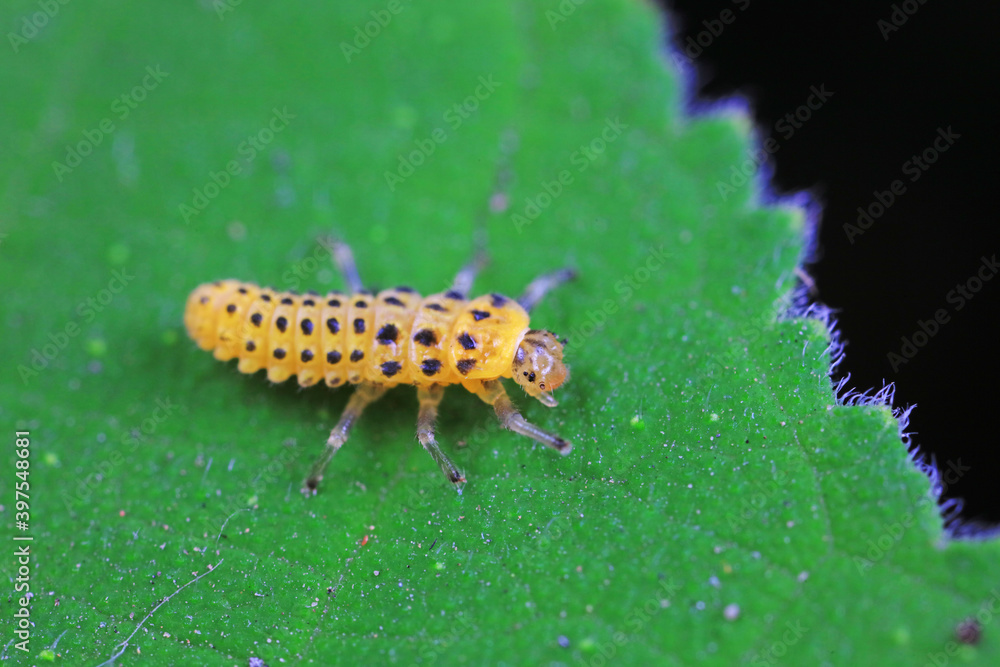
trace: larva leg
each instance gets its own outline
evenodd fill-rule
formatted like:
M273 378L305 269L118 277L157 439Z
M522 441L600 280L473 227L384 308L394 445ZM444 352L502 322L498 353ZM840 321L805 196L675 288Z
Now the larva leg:
M388 391L385 386L369 383L361 383L350 398L337 424L331 432L322 455L315 463L302 489L303 493L310 494L315 494L327 466L332 458L346 441L352 427L367 406L382 397Z
M362 292L364 288L358 271L355 262L352 251L348 245L337 239L330 237L326 245L329 250L338 269L343 277L348 290L353 293L357 293Z
M482 380L462 383L465 387L476 394L485 402L492 405L501 424L509 430L533 439L565 455L571 451L573 445L568 441L556 435L552 434L525 420L510 400L499 380Z
M450 482L457 484L466 481L464 477L451 460L444 454L436 440L434 427L438 411L438 407L443 397L445 387L435 384L426 388L422 387L418 388L418 397L420 406L417 424L417 437L420 443L435 461Z
M570 268L566 268L544 274L534 279L525 289L524 293L519 297L517 301L525 310L530 312L542 299L548 292L565 282L572 280L576 277L576 271Z
M459 293L464 297L468 297L477 274L488 264L489 260L485 250L479 249L471 261L461 268L454 280L452 285L451 290Z

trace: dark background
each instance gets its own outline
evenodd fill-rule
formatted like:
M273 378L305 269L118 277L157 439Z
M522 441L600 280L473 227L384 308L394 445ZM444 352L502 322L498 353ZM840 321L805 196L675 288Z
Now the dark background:
M779 195L807 189L823 207L815 257L806 267L815 280L818 300L834 309L847 354L834 379L851 374L847 386L863 390L896 383L894 406L918 405L909 418L913 445L924 460L934 455L939 468L952 469L944 497L965 499L960 519L949 526L962 531L1000 523L1000 452L997 447L995 385L998 374L996 307L1000 276L986 282L960 309L958 292L949 300L949 292L976 275L983 261L1000 252L997 230L997 112L996 108L997 10L994 5L960 2L766 3L755 0L659 0L671 13L673 59L692 73L689 83L698 103L739 95L747 99L764 138L774 136L781 146L770 159L772 190ZM823 86L834 94L786 140L774 124L806 102L812 86ZM843 225L857 223L859 206L867 208L898 178L906 190L851 242ZM903 337L911 338L941 308L949 318L909 359L894 368L887 355L901 352ZM961 136L914 180L903 164L932 145L940 127Z

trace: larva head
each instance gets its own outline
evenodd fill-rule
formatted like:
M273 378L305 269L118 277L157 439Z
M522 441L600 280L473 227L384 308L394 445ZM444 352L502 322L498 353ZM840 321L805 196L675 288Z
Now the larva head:
M550 392L557 388L567 380L570 371L563 361L563 352L564 344L552 332L541 330L527 330L514 355L513 368L513 379L530 395L550 408L558 404Z

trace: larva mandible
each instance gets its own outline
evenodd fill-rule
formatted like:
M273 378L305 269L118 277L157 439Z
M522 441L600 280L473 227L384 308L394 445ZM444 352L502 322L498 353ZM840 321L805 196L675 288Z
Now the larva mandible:
M238 359L238 371L251 374L265 368L269 381L280 383L295 375L303 388L322 382L329 386L358 385L303 486L303 492L315 494L328 463L347 439L350 430L365 408L397 384L416 385L419 402L417 438L452 483L466 482L463 475L439 447L433 428L445 385L459 384L492 406L503 427L533 439L565 455L571 451L571 443L524 420L507 395L499 379L511 378L529 394L550 408L558 404L550 393L567 380L569 371L563 361L564 343L553 332L529 328L529 312L548 291L576 275L569 268L545 274L532 281L517 301L496 293L469 299L467 294L484 260L478 257L459 272L450 290L424 297L404 286L373 293L364 290L349 247L334 240L330 246L350 292L312 293L281 292L232 279L198 285L187 299L184 320L189 335L202 349L212 351L219 361Z

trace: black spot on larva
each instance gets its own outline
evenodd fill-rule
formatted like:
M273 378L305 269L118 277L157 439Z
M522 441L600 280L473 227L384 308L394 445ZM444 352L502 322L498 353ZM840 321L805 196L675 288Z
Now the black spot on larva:
M307 349L302 351L300 357L302 362L310 362L314 357L314 353L310 350Z
M387 377L391 377L398 373L401 369L401 364L396 361L388 361L381 364L381 370L383 375Z
M308 299L304 300L302 305L306 307L311 307L315 306L315 301L312 299Z
M327 305L330 307L337 308L341 306L341 302L337 299L331 299L327 301Z
M399 286L394 288L396 291L404 293L415 293L415 290L413 288L406 286Z
M536 374L534 372L530 372L529 374L528 372L528 380L531 384L532 383L534 382L536 378Z
M463 300L465 299L465 296L461 293L455 290L450 290L445 293L445 297L450 299Z
M473 316L475 321L480 321L489 317L490 317L490 313L486 311L478 310L472 310L471 313Z
M476 343L469 333L466 332L461 334L457 337L457 341L461 344L463 348L467 350L471 350L476 348Z
M285 358L286 354L285 350L281 348L276 348L273 352L273 356L277 359L281 359Z
M238 287L238 292L241 294L247 294L247 289L244 287L240 287L239 289Z
M392 324L385 324L378 332L376 337L379 343L385 345L396 342L398 334L398 330L396 326Z
M546 344L542 341L537 339L529 338L524 338L523 341L530 344L536 348L544 348Z
M256 347L255 343L252 341L248 341L245 347L248 352L252 352L255 351Z
M226 311L231 314L235 312L237 308L235 304L228 304L226 308Z
M508 299L501 295L494 293L490 293L491 301L492 306L498 308L503 307L507 303Z
M288 320L284 316L280 316L276 319L275 323L279 331L283 333L287 330Z
M291 305L294 303L293 299L289 297L284 297L286 298L282 298L280 303L286 305Z
M337 377L333 378L327 382L328 386L334 387L340 384L341 382L341 378Z
M253 325L260 328L262 321L262 315L259 313L252 314L250 319Z
M358 362L364 358L364 353L360 350L353 350L350 356L350 360L353 362Z
M342 356L340 352L335 350L327 352L326 359L328 364L337 364L341 360Z
M363 300L359 300L354 303L355 307L362 308L367 308L367 303Z
M403 307L405 305L402 301L397 298L393 296L389 296L384 299L384 302L391 305Z
M439 304L432 303L425 306L428 310L429 309L440 312L447 312L448 309Z
M312 320L308 319L304 319L300 324L301 330L304 335L311 335L313 331L313 324Z
M268 294L262 294L260 298L264 301L269 303L272 299L272 297Z
M336 317L332 317L327 320L326 324L328 329L331 334L337 334L340 330L340 326L339 322Z
M356 318L353 323L353 327L356 334L361 334L365 332L365 320L362 318Z
M313 290L307 290L306 294L313 296L318 296L319 294L317 291Z
M437 343L437 338L434 332L429 329L422 329L413 336L413 340L418 343L425 346L430 346Z
M427 359L421 365L421 370L425 376L432 376L439 372L442 363L436 359Z
M208 303L209 299L210 298L206 296L202 296L199 301L200 301L201 304L205 304Z
M458 370L462 375L466 375L475 367L476 363L476 359L462 359L457 362L456 366Z

